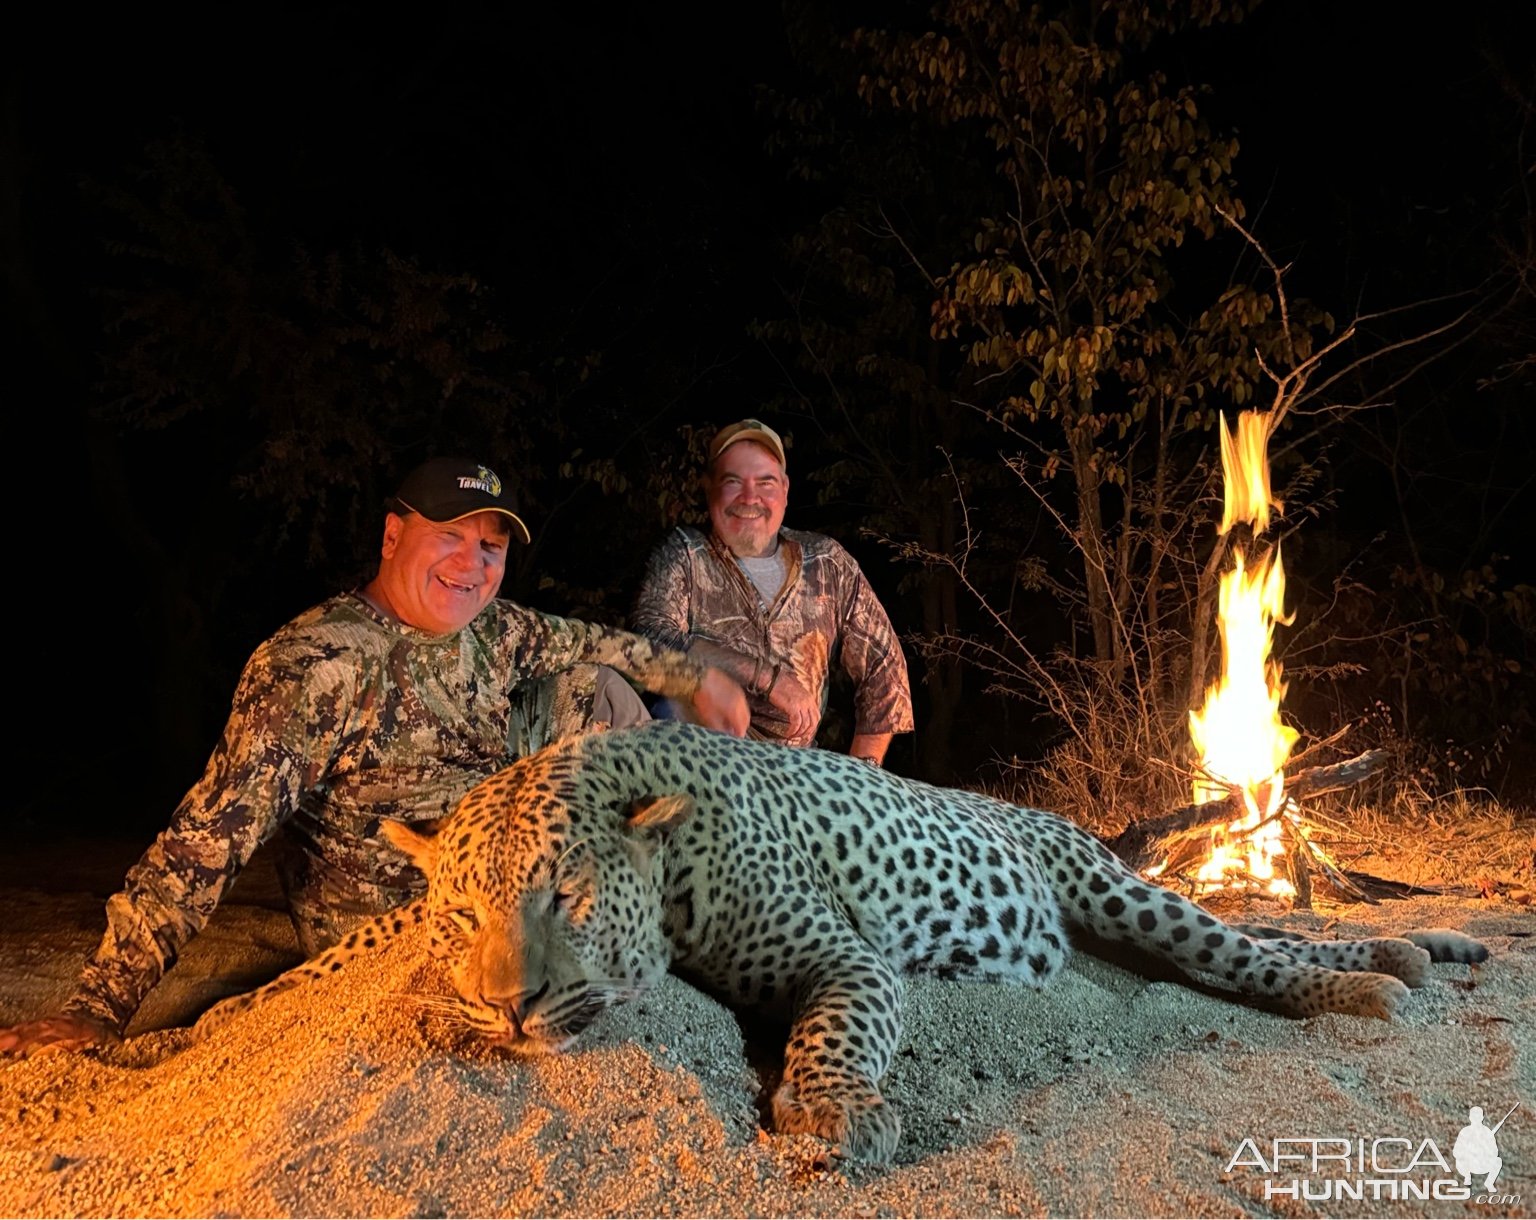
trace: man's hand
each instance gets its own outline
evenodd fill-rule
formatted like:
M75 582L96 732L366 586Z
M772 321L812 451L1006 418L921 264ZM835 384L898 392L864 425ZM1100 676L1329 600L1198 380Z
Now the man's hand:
M789 736L797 740L808 737L814 732L819 720L821 711L819 700L806 689L789 667L785 666L779 672L768 695L770 704L784 713L788 721Z
M693 699L692 705L700 723L706 727L738 737L745 737L750 721L750 714L743 691L733 678L718 668L711 667L706 670L703 680Z
M77 1052L91 1048L116 1044L122 1040L116 1031L87 1017L72 1014L54 1016L9 1027L0 1027L0 1057L26 1057L39 1053L59 1051Z

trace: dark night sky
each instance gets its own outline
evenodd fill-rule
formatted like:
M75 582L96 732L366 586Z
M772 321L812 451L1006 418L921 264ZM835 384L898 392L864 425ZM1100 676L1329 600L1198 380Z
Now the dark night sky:
M730 247L711 267L741 280L724 285L732 315L765 267L769 244L800 219L777 166L764 159L750 94L758 81L782 79L787 58L776 4L739 5L727 26L674 6L666 15L530 15L525 6L450 7L430 25L327 5L304 17L198 24L118 10L92 19L89 29L49 30L16 76L10 111L20 148L23 245L75 352L90 352L92 314L83 290L99 257L99 235L75 184L81 176L110 183L141 162L143 141L181 128L200 134L255 219L320 245L362 240L417 254L443 269L471 269L505 286L548 268L601 266L612 243L672 242L701 229ZM1362 238L1462 207L1474 210L1519 177L1516 151L1489 138L1511 118L1488 113L1494 98L1478 46L1516 47L1526 31L1522 3L1478 5L1448 23L1405 17L1401 5L1293 0L1262 5L1246 23L1186 39L1167 71L1215 86L1206 113L1240 135L1239 180L1255 221L1304 277L1334 278L1368 303L1373 284L1391 286L1416 250L1360 248Z
M114 512L113 496L153 495L195 460L170 438L136 442L130 488L80 487L82 421L91 406L102 324L90 289L103 273L101 222L79 182L121 183L149 140L179 129L199 134L259 228L320 246L387 246L437 267L482 275L527 325L586 327L599 337L652 326L656 342L689 346L707 373L682 409L720 422L749 412L773 391L772 371L742 329L771 302L774 243L807 219L813 207L762 154L751 89L786 72L787 57L777 5L630 9L597 21L583 5L540 16L525 6L443 7L426 20L356 7L319 6L318 13L207 9L177 19L122 7L20 32L9 48L3 246L19 353L11 369L12 467L19 465L25 502L47 511L69 487L66 527L43 556L26 547L26 576L56 585L59 630L32 680L27 753L47 761L50 780L27 788L22 817L47 822L51 775L85 757L131 758L142 710L124 680L138 576L101 545L100 514ZM1244 26L1189 39L1168 71L1215 86L1206 113L1241 136L1238 177L1253 220L1281 258L1296 262L1296 289L1362 309L1443 289L1497 196L1520 183L1512 105L1501 108L1478 47L1530 47L1524 2L1424 9L1399 4L1269 0ZM216 723L171 777L132 786L123 824L157 826L206 755ZM249 595L256 606L240 654L312 598L274 579ZM1467 453L1512 437L1469 427ZM634 304L665 299L667 326ZM1441 386L1446 410L1466 412L1466 399ZM1512 59L1530 89L1531 57Z

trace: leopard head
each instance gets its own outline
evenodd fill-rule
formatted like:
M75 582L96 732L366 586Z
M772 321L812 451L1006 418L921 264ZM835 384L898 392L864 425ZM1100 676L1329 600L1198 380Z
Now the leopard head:
M447 963L461 1019L493 1044L527 1055L562 1050L606 1008L638 996L665 975L672 957L663 928L660 849L671 832L695 813L691 797L672 796L628 802L575 801L535 772L519 765L477 786L450 817L433 824L386 823L382 832L428 876L428 936L433 954Z

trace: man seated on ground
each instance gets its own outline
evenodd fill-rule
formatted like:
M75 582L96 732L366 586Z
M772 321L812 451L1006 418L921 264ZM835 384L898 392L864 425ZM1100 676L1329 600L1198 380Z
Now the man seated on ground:
M222 737L198 783L107 905L107 931L62 1013L0 1031L0 1054L25 1054L48 1047L73 1050L118 1039L142 1001L209 917L260 843L281 832L278 868L302 947L310 955L340 940L351 928L424 892L425 878L378 835L380 819L418 820L446 816L472 786L514 760L513 747L528 751L596 719L644 719L644 709L623 681L594 667L611 665L651 691L690 702L702 724L740 736L749 717L741 690L727 674L629 633L540 613L497 598L510 542L530 539L495 473L475 463L435 458L410 473L386 509L378 574L361 589L333 597L293 620L260 646L245 666ZM581 666L577 681L549 682Z
M826 536L783 528L789 486L783 442L774 430L751 418L725 427L711 441L706 484L711 534L681 526L652 553L630 622L635 630L660 645L680 650L733 676L747 690L752 736L796 746L812 745L825 708L830 667L837 660L854 683L855 727L849 753L880 766L894 734L914 727L905 658L887 616L856 562L841 545Z

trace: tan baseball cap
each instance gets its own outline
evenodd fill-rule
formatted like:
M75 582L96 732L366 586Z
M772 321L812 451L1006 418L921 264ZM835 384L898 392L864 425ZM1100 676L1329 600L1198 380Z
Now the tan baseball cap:
M760 421L753 419L745 419L726 426L717 433L710 444L709 459L711 464L727 447L742 441L753 441L766 447L778 460L781 466L787 469L784 443L778 433Z

